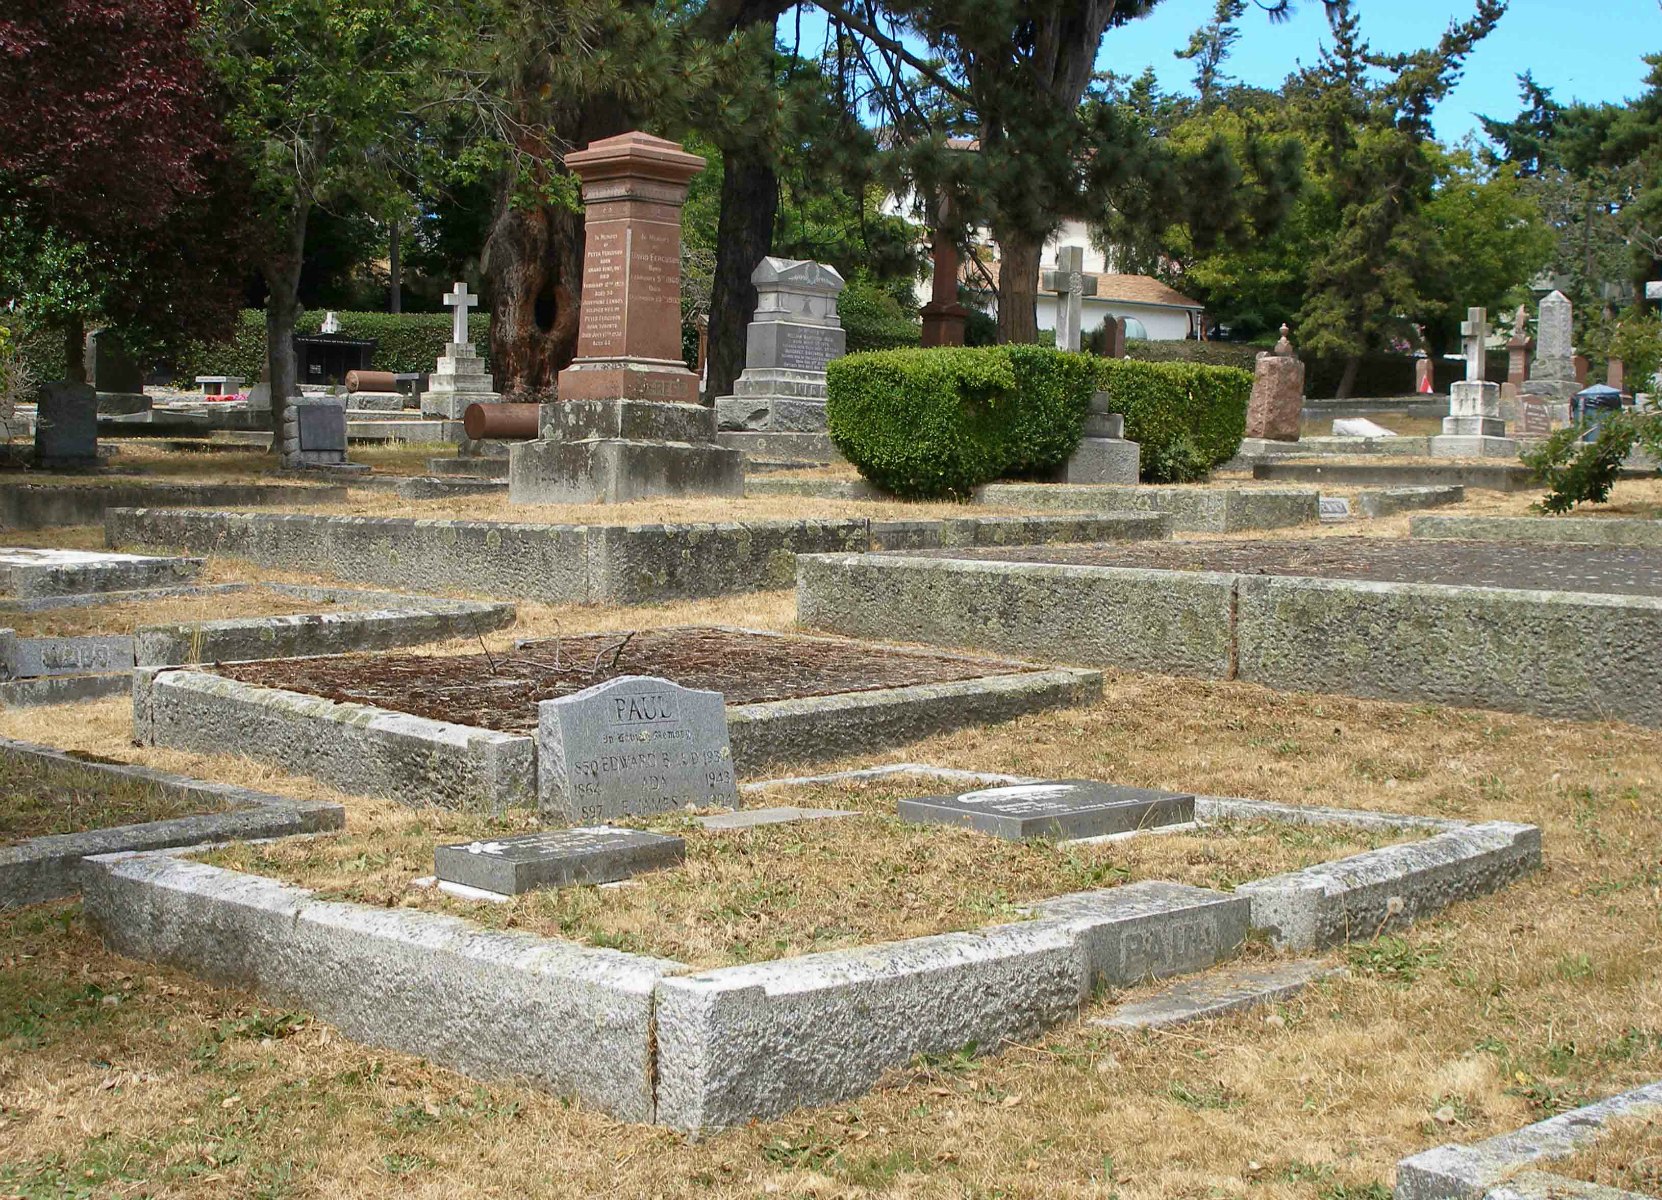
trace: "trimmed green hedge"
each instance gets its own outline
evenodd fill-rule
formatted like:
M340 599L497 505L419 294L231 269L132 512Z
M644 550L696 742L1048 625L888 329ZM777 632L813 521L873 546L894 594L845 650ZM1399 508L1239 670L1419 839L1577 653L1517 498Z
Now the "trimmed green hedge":
M373 369L404 373L432 372L449 339L451 331L450 313L421 313L337 312L341 336L377 341L371 364ZM265 351L264 311L247 309L239 314L236 330L230 341L213 345L195 344L182 353L174 368L175 381L187 387L197 375L239 375L250 381L261 378ZM469 332L482 357L489 358L489 314L471 313L469 320ZM321 312L309 312L302 318L300 333L315 333L322 320Z
M887 491L906 498L966 497L975 487L1008 475L1043 472L1061 466L1079 443L1098 364L1088 356L1028 345L895 350L846 356L829 363L827 417L831 440L867 479Z
M1236 368L1184 363L1158 363L1097 359L1097 387L1109 394L1111 409L1125 417L1125 436L1141 446L1141 480L1152 483L1180 482L1204 478L1212 468L1235 456L1242 441L1253 377L1250 372Z
M915 312L905 309L893 295L868 279L857 276L848 281L838 299L838 316L845 332L847 352L853 353L920 346L922 325Z

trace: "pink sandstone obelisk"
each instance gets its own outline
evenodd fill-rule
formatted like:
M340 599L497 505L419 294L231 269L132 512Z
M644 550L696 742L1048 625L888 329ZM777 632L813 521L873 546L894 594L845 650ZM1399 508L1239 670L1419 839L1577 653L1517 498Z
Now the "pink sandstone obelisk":
M673 143L638 131L595 142L564 160L581 181L586 211L586 242L577 357L557 378L558 402L542 407L539 440L515 444L510 450L509 495L512 503L610 503L661 495L743 495L743 453L717 445L715 409L700 403L698 376L682 360L680 218L690 180L706 166L704 160Z

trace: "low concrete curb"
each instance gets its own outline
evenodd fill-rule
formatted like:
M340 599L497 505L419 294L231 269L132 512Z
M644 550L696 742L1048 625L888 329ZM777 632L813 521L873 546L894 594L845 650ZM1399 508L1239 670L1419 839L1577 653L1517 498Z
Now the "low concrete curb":
M353 793L388 797L412 805L490 811L536 802L535 738L439 722L359 704L341 704L310 695L255 686L203 672L142 668L134 671L134 736L141 744L169 746L203 752L240 752L319 779Z
M1238 886L1233 894L1250 900L1252 928L1267 931L1278 948L1312 950L1370 938L1459 901L1494 892L1541 864L1541 836L1538 827L1506 822L1492 822L1449 830L1417 842L1404 843Z
M1356 505L1362 516L1374 519L1387 517L1413 510L1463 503L1465 490L1462 485L1433 486L1390 488L1357 492L1355 497Z
M1410 524L1410 535L1415 538L1438 539L1462 539L1515 542L1564 543L1610 546L1662 547L1662 520L1652 519L1547 516L1533 517L1429 516L1413 518Z
M654 1120L651 1030L654 986L667 971L686 969L682 964L515 933L486 931L455 917L318 900L307 890L162 854L100 856L86 889L85 910L113 950L133 957L174 965L218 983L249 987L278 1002L303 1006L354 1039L407 1052L483 1079L522 1077L556 1093L574 1095L627 1121Z
M1515 1173L1534 1164L1567 1157L1596 1141L1608 1123L1621 1118L1640 1118L1662 1116L1662 1083L1654 1083L1472 1145L1446 1144L1399 1161L1393 1200L1479 1200L1499 1194L1490 1191ZM1552 1195L1579 1195L1573 1181L1553 1178L1562 1187ZM1588 1194L1612 1197L1630 1195L1607 1191ZM1542 1193L1525 1191L1525 1196Z
M1478 489L1511 492L1539 490L1541 486L1527 467L1514 463L1463 464L1420 462L1338 463L1259 461L1252 466L1253 479L1266 482L1322 484L1333 488L1456 485Z
M973 1043L988 1050L1074 1016L1094 988L1201 969L1233 952L1246 937L1244 904L1220 893L1173 883L1140 883L1057 898L1032 906L1036 920L663 979L657 986L658 1106L660 1123L686 1129L718 1128L863 1094L886 1069L903 1065L919 1053L948 1053Z
M127 693L131 687L129 676L124 673L101 675L64 675L0 682L0 705L7 707L36 707L83 702Z
M312 487L278 484L173 484L135 481L92 485L0 484L0 528L29 529L101 523L110 508L142 506L199 506L239 508L281 505L337 504L348 498L345 486Z
M1120 1004L1109 1016L1090 1021L1092 1025L1128 1032L1149 1029L1160 1029L1203 1020L1210 1020L1291 998L1315 982L1346 974L1344 968L1317 960L1296 960L1243 967L1225 967L1188 979L1180 980L1141 1000Z
M86 857L114 852L194 845L204 842L276 837L343 828L344 809L333 803L300 801L223 784L196 780L143 767L89 762L52 748L0 738L0 758L27 762L80 775L93 774L124 782L138 781L153 786L157 792L188 798L201 797L205 805L229 806L226 811L73 833L38 837L0 848L0 907L23 906L71 895L81 889Z
M1169 514L1175 531L1226 532L1279 528L1319 522L1319 493L1316 489L1171 487L1133 485L991 484L976 490L976 501L1012 507L1092 512L1152 511Z
M1227 678L1231 670L1233 577L1226 574L870 555L831 555L798 558L798 618L802 625L852 636L994 650L1004 654L1174 674Z
M967 726L998 723L1026 713L1093 703L1102 695L1102 676L1097 671L1060 669L738 706L728 707L727 718L735 765L745 773L779 765L841 757L851 745L870 748L899 744Z

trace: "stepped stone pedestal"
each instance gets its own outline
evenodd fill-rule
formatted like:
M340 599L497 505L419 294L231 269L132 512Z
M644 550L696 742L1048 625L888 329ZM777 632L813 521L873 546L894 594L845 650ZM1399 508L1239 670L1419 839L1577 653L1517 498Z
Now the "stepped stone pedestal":
M699 404L699 380L680 358L680 211L691 178L705 167L703 159L666 140L635 132L596 142L566 157L566 165L582 180L586 214L585 261L577 359L558 376L559 403L545 407L538 440L515 445L510 452L509 495L512 503L611 503L657 495L743 495L743 454L717 445L715 411Z
M498 403L502 397L493 390L493 381L472 343L447 343L446 352L437 359L437 369L429 378L428 388L421 396L420 405L423 415L444 417L453 420L460 420L468 406L474 403Z
M1139 481L1140 446L1123 438L1124 417L1108 409L1109 399L1107 392L1097 392L1092 397L1090 410L1085 421L1084 436L1072 456L1055 477L1055 482L1074 484L1135 484Z
M1506 425L1500 416L1500 386L1492 381L1464 380L1453 383L1450 389L1450 416L1443 419L1442 434L1429 440L1432 457L1516 457L1519 451L1518 442L1506 436Z
M715 400L718 425L723 431L818 432L825 430L826 365L845 352L846 337L837 315L837 299L845 284L835 269L815 262L767 257L753 271L752 280L758 291L758 306L747 331L746 367L734 384L734 394Z

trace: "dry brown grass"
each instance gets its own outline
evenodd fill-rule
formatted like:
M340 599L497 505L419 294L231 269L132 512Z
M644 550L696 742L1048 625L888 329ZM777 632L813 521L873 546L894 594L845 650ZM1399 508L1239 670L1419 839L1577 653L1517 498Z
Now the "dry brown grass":
M1552 1173L1648 1196L1662 1195L1662 1119L1652 1116L1647 1118L1633 1117L1614 1122L1588 1147L1570 1158L1540 1165Z
M1146 836L1108 844L1011 843L972 832L906 824L894 816L896 800L951 789L938 780L888 780L802 787L749 804L787 803L854 811L858 816L730 831L704 830L683 813L629 823L684 838L687 860L678 868L643 874L621 888L574 887L526 894L509 903L460 900L435 890L411 888L413 879L432 874L434 844L489 838L536 827L532 813L502 819L355 804L345 836L223 849L208 858L217 865L279 878L336 899L447 912L485 924L679 960L704 969L1022 920L1022 903L1150 878L1216 888L1361 852L1406 835L1237 822L1203 832Z
M57 766L9 758L0 761L0 847L33 837L74 833L124 824L147 822L206 812L223 811L224 803L211 796L178 796L139 781L118 779L83 768Z
M1473 1140L1662 1075L1662 819L1651 800L1662 764L1662 731L1269 692L1248 685L1113 674L1102 704L934 738L869 760L927 759L949 765L1451 815L1535 820L1545 828L1547 866L1531 879L1351 954L1352 975L1280 1008L1159 1034L1127 1035L1078 1024L984 1060L903 1071L872 1096L691 1143L661 1130L628 1126L511 1083L477 1084L413 1058L351 1044L317 1022L280 1015L244 994L105 953L68 905L0 917L0 1192L198 1197L709 1196L1075 1197L1384 1200L1395 1159L1446 1140Z
M340 610L349 606L304 599L256 586L243 590L28 612L0 613L0 626L12 628L19 636L64 637L91 634L129 634L142 627Z

